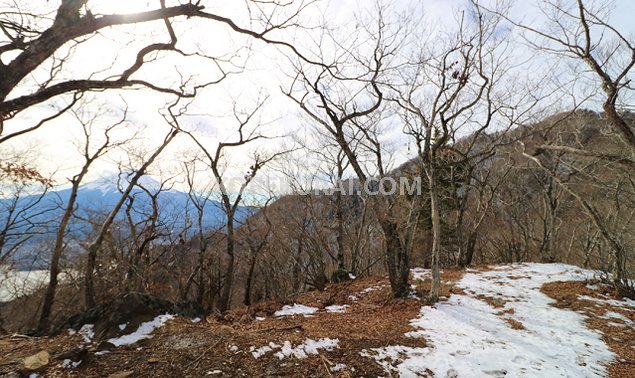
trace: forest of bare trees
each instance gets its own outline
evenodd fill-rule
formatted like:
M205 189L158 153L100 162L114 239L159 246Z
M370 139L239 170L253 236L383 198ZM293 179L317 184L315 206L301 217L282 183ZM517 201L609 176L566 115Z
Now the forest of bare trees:
M183 311L222 316L231 308L289 296L360 276L388 274L392 294L398 298L410 296L409 271L416 265L432 269L428 302L438 301L442 268L518 262L563 262L602 271L604 280L620 295L635 298L635 115L632 111L635 39L613 23L611 10L592 0L539 1L546 23L537 25L515 17L510 2L472 0L439 32L418 6L402 12L378 0L346 27L333 27L315 14L322 11L320 1L246 1L232 18L205 1L151 1L134 12L115 12L89 0L58 0L37 4L25 1L1 2L0 17L0 264L5 271L33 268L48 272L41 288L25 294L16 290L15 300L0 306L0 322L7 329L47 334L60 328L70 318L131 292L170 302ZM278 68L274 94L243 84L246 93L231 99L228 113L221 121L209 96L227 97L225 84L248 73L259 58ZM78 201L82 189L104 164L117 167L116 200L108 207L85 208ZM51 129L61 141L65 129L73 129L75 159L58 171L38 158L37 133ZM102 40L127 38L107 61L85 59ZM294 116L290 132L272 113L283 102ZM419 189L389 192L391 183L402 178ZM215 205L222 218L211 227L205 211ZM186 204L166 204L163 199L178 191ZM70 194L45 201L61 187ZM218 137L208 129L220 129L225 137ZM145 122L149 106L155 118Z

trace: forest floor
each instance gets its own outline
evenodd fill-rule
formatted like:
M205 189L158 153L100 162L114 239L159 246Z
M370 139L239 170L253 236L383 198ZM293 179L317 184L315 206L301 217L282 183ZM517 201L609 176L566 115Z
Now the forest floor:
M387 277L369 277L331 285L326 290L304 293L284 303L268 302L234 310L222 321L212 317L203 320L164 315L130 330L122 323L120 337L110 339L111 350L97 351L90 324L79 330L68 330L51 337L4 336L0 338L0 375L55 377L242 377L469 377L536 376L635 377L635 301L616 299L594 276L594 272L563 264L516 264L442 271L441 301L431 306L420 299L430 287L430 273L422 269L412 269L413 295L409 299L392 300ZM48 358L37 372L24 372L25 359L45 350Z

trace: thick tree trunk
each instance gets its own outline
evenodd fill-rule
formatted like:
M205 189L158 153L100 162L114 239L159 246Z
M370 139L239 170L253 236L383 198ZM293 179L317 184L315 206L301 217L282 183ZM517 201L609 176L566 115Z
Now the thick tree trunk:
M620 116L615 107L615 103L611 99L616 97L618 93L607 93L609 96L609 100L604 104L603 108L606 114L609 121L616 130L623 136L626 143L630 146L631 150L635 150L635 132L631 126L626 122L622 116Z
M477 237L477 232L472 232L468 238L467 242L463 249L459 259L459 263L458 266L462 268L466 267L472 264L473 259L474 255Z
M387 210L381 207L378 199L369 199L374 201L372 207L374 213L378 219L384 235L386 243L386 249L385 254L388 266L389 278L394 297L398 298L405 297L409 294L408 276L409 272L407 250L405 249L398 232L397 225L388 218L390 216L384 212ZM336 140L338 144L342 149L362 185L364 185L368 179L357 157L348 144L341 129L341 125L339 125Z
M408 256L405 250L402 246L396 223L385 219L380 219L380 225L384 234L386 245L386 254L389 276L391 287L394 297L399 298L407 297L410 293L408 281L409 275Z

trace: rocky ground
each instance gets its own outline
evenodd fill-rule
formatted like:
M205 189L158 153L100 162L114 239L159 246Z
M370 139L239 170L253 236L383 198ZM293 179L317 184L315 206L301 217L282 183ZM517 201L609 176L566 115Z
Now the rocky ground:
M371 277L329 286L326 291L305 293L285 303L269 302L234 310L221 320L212 317L204 319L165 315L131 320L117 325L117 333L101 331L98 324L66 329L55 336L41 338L13 335L0 338L0 375L62 377L98 376L103 377L302 377L455 376L558 376L564 373L570 376L592 376L635 377L635 302L617 299L586 270L559 264L524 264L511 266L482 267L465 271L447 270L443 272L442 301L431 307L418 298L429 288L429 272L417 268L412 273L413 297L400 300L392 299L386 277Z

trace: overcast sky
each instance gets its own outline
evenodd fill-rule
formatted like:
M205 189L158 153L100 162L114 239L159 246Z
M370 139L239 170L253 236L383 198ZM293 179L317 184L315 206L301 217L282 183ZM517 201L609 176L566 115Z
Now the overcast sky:
M280 86L288 86L291 69L285 54L290 52L233 33L226 27L207 21L197 21L180 19L174 25L180 37L178 46L187 51L202 51L215 57L230 53L234 62L246 64L244 72L230 76L220 84L205 89L189 108L189 115L181 119L184 127L196 131L211 147L220 140L230 140L235 137L236 123L231 115L234 104L239 110L250 111L260 99L268 98L260 116L265 134L276 138L238 151L228 159L228 164L238 176L248 168L249 154L254 148L271 152L285 142L284 135L306 136L309 126L296 107L281 93ZM97 93L86 98L92 100L81 108L87 116L100 110L100 116L95 122L95 131L121 117L123 107L127 104L129 126L116 136L124 138L133 130L141 130L139 143L134 144L137 151L157 143L169 129L159 112L171 98L144 90ZM85 77L94 71L115 72L128 65L138 48L146 44L149 36L158 36L155 40L165 42L167 36L161 21L152 24L122 27L106 30L78 47L64 73L68 77ZM37 149L38 164L43 172L55 173L55 179L61 185L78 170L78 156L75 145L82 135L80 125L69 114L12 143L11 147L22 148L27 145ZM354 0L320 1L307 9L299 19L307 29L327 22L343 35L352 31L357 20L371 13L375 2ZM191 76L202 82L218 78L219 72L210 60L200 58L164 57L159 61L147 64L137 75L168 86L177 82L180 76ZM468 0L424 0L420 1L392 0L389 9L395 12L422 12L423 22L433 30L446 30L455 26L458 15L467 6ZM157 1L104 0L88 2L93 14L128 13L155 7ZM613 2L595 2L601 6L615 6L612 22L628 36L635 36L635 26L631 19L635 13L635 0L620 0ZM207 11L234 18L240 25L248 25L243 1L203 1ZM544 19L535 6L540 0L518 1L508 16L535 25L541 24ZM165 154L159 165L167 171L182 158L192 146L187 137L181 136ZM311 45L309 35L317 35L317 30L290 30L291 35L280 34L280 38L306 48ZM7 126L14 127L30 124L49 112L51 103L28 112ZM113 154L97 164L91 174L92 179L112 170L122 154ZM395 164L401 163L410 157L405 141L394 136ZM58 1L19 1L41 12L47 8L53 10ZM40 82L45 76L34 75L30 83ZM524 47L522 54L534 54ZM3 145L0 149L6 151L11 146ZM251 52L239 48L248 45Z

